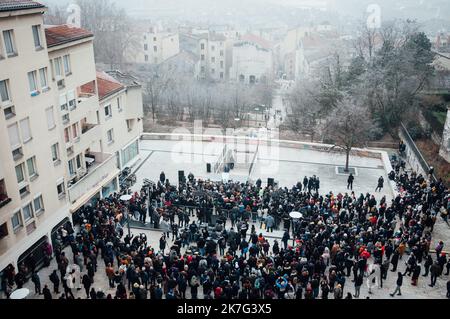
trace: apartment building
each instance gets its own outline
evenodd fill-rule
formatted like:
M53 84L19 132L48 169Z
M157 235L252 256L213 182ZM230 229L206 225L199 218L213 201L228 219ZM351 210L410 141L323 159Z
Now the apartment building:
M42 17L45 7L35 2L0 2L0 86L1 96L0 133L2 149L0 153L0 225L1 229L0 242L0 271L10 263L14 264L25 258L21 255L34 245L47 240L53 228L68 217L69 213L65 181L65 167L59 156L54 161L53 148L63 144L56 120L50 123L50 113L56 117L56 111L52 107L57 88L51 79L47 47Z
M136 46L130 46L130 50L127 54L127 60L131 63L154 64L159 64L176 55L180 52L179 36L178 33L166 31L161 31L154 27L147 28L149 29L142 28L136 31L137 42Z
M205 79L218 81L222 81L228 78L229 60L227 60L228 48L230 42L224 35L206 30L202 30L191 34L182 34L180 37L180 45L182 50L189 52L198 57L198 61L196 67L195 66L196 72L195 77L198 79Z
M232 67L230 69L230 79L240 83L251 84L273 80L274 65L273 50L273 45L265 39L252 34L246 34L240 38L240 40L235 42L233 49Z
M118 176L121 168L133 164L138 157L137 141L142 131L142 94L140 85L134 79L117 71L110 75L96 73L93 46L93 34L88 31L67 25L55 26L43 26L43 15L46 10L45 6L32 1L0 0L0 141L2 148L0 155L0 272L10 263L16 267L33 255L36 262L42 254L42 247L63 224L71 220L71 215L88 202L106 196L118 189ZM110 105L107 114L106 105Z

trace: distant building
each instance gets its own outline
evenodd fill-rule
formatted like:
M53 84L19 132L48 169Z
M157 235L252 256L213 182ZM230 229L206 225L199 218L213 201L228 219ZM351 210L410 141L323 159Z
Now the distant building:
M273 80L274 71L273 45L269 42L262 38L252 34L246 34L234 43L233 50L232 65L230 69L230 79L242 83L251 84Z
M450 33L444 32L440 32L436 35L437 36L431 39L431 40L433 47L436 51L443 52L450 52Z
M131 46L129 52L127 52L127 62L131 63L148 64L159 64L176 55L180 52L179 36L177 32L161 31L155 27L144 28L146 27L140 27L135 31L138 42L136 46Z
M180 48L184 51L189 52L198 58L195 69L195 77L198 79L205 79L218 81L222 81L228 78L227 72L228 68L227 59L229 41L224 35L206 30L193 30L192 33L188 33L180 34Z

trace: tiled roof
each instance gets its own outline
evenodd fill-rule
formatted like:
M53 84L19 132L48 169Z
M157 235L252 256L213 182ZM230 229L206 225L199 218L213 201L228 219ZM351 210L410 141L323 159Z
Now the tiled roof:
M97 84L99 100L102 100L111 95L123 89L124 89L124 85L123 85L118 81L111 76L104 72L97 72Z
M266 50L270 50L273 46L270 42L260 37L249 33L241 37L240 41L250 42L255 44Z
M47 43L47 47L52 47L63 44L94 36L91 32L84 29L67 25L59 25L57 26L46 26L45 31Z
M45 6L37 2L29 0L0 0L0 12L9 11L10 11L39 8L44 8Z

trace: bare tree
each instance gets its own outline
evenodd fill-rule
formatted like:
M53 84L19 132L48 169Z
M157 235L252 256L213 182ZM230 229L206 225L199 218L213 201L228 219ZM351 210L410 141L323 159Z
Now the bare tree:
M286 120L286 123L289 129L299 135L309 135L312 143L319 129L319 124L322 114L322 107L314 93L315 88L317 84L312 82L299 85L289 94L288 99L290 110L290 112Z
M137 46L137 39L131 29L132 22L123 9L116 7L115 3L110 0L77 0L77 4L81 7L81 21L82 27L87 29L94 33L94 50L97 61L102 62L109 65L111 69L122 68L125 60L125 55L127 51Z
M378 131L378 127L371 118L369 110L366 108L361 106L349 97L347 95L326 119L324 131L326 136L334 142L334 146L331 148L340 148L345 152L346 156L345 172L349 172L349 159L351 151L354 147L363 147L370 138Z
M152 118L154 123L156 117L156 113L157 109L161 102L163 95L168 88L172 80L169 74L161 68L157 66L152 67L146 72L144 82L145 82L144 93L144 100L149 104L151 108Z

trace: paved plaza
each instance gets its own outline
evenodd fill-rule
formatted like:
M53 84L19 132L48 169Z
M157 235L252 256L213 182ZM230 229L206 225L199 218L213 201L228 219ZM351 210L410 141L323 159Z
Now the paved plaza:
M259 177L263 180L263 186L267 181L267 177L273 177L281 187L290 187L307 176L317 175L321 180L320 193L323 194L332 190L335 194L347 191L347 176L336 174L336 165L343 165L345 161L344 155L310 150L303 150L287 148L279 148L279 154L257 154L250 177L246 168L237 168L230 173L229 179L238 180L244 182L249 178L254 181ZM202 149L199 145L191 145L187 142L148 140L142 140L141 145L141 159L135 166L137 181L132 190L139 190L145 177L157 182L160 172L164 171L166 176L171 182L176 184L178 180L178 170L184 170L186 175L191 172L198 178L217 180L222 180L221 174L206 173L206 163L213 163L220 153L222 148L220 143L210 143ZM389 181L380 159L351 156L351 166L357 168L357 174L354 184L354 189L357 194L369 192L374 193L378 178L382 176ZM438 279L435 287L429 287L430 277L420 276L417 286L412 286L410 277L405 277L402 289L402 296L395 296L395 299L428 298L445 298L446 286L449 276L442 275ZM365 278L361 291L360 299L370 298L375 299L394 299L388 295L394 290L397 277L396 272L389 271L387 280L383 282L383 287L372 289L373 293L369 294ZM111 293L114 297L115 289L110 289L106 275L104 261L98 258L98 268L92 287L96 289L102 289L106 294ZM435 225L432 247L440 240L444 240L449 245L449 227L439 218ZM135 235L145 232L149 244L157 249L159 245L159 239L162 233L157 230L132 228L131 232ZM57 268L54 258L50 266L39 271L42 287L46 284L52 287L49 278L50 273ZM261 230L259 222L254 224L258 234L262 232L269 240L272 247L274 240L280 241L282 230L276 230L272 233ZM376 194L378 200L384 195L390 201L394 194L389 183L385 182L385 186L381 192ZM354 285L351 281L352 277L347 277L344 289L344 296L349 292L354 293ZM30 298L44 298L35 294L33 284L29 281L24 285L31 290ZM81 298L87 298L83 289L79 290L73 289L74 295ZM398 271L405 271L406 254L398 265ZM70 247L65 250L70 262L73 258ZM171 234L168 247L174 241ZM199 299L203 298L201 289L199 289ZM190 298L190 289L187 289L187 298ZM229 219L226 227L231 228ZM187 248L182 248L182 254Z

